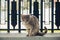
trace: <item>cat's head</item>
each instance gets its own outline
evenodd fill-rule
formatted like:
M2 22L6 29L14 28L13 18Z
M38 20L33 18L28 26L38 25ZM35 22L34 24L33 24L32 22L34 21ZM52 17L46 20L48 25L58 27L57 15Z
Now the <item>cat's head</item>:
M21 15L21 21L24 22L28 22L30 18L30 15Z

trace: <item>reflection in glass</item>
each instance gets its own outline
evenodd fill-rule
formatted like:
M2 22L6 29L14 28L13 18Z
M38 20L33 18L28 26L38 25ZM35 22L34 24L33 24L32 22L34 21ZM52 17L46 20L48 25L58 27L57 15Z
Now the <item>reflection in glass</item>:
M50 22L49 23L50 19L50 4L49 0L47 2L46 0L43 2L43 6L44 14L44 18L45 24L49 24Z
M5 17L6 9L5 11L6 7L5 9L6 3L5 5L5 0L1 0L1 24L5 24Z

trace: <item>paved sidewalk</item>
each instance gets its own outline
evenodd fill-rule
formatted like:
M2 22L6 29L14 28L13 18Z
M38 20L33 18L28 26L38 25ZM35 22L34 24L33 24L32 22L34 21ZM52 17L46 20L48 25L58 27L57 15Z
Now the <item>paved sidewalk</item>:
M49 33L43 36L38 36L26 37L26 33L22 33L18 34L19 33L14 34L10 33L9 35L9 33L5 34L1 34L0 32L0 40L60 40L60 33L52 33L54 34L50 33Z
M0 33L0 37L26 37L27 34L25 33ZM60 37L60 33L47 33L47 34L42 37ZM39 35L38 37L40 37Z

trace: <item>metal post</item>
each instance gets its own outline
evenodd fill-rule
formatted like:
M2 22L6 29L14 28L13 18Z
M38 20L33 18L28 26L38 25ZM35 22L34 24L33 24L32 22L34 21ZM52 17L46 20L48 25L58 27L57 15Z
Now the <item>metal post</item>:
M11 2L11 9L12 7L11 12L11 26L12 24L14 31L15 29L16 24L17 26L17 9L16 11L17 6L16 3L18 3L14 0Z
M33 7L34 5L33 12L34 14L32 15L35 15L39 20L39 2L38 4L37 0L34 0L36 1L32 4L34 4Z
M56 14L55 17L56 19L55 18L56 23L55 23L57 27L58 31L59 30L60 22L60 2L58 2L60 1L56 2L56 12L55 10Z
M19 11L19 34L21 31L21 21L20 17L21 13L21 0L19 0L18 6L19 5L18 7L19 9L18 13Z
M10 11L10 0L7 0L7 3L8 7L7 5L8 10L7 8L8 12L7 10L8 15L7 13L8 17L8 26L7 24L8 30L8 34L10 31L10 21L9 23L10 19L9 17Z
M43 0L41 0L41 32L43 32Z
M30 12L29 12L31 15L32 11L32 0L30 0Z
M54 0L52 0L52 18L51 16L52 20L51 25L52 29L51 27L52 31L51 29L52 34L54 31Z
M59 0L56 1L59 2Z

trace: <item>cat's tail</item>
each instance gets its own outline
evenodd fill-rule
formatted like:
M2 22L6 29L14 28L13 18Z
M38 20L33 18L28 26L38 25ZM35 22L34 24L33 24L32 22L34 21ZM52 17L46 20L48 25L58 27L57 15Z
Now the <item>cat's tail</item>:
M42 36L46 34L47 33L47 29L48 28L44 27L45 31L43 32L41 32L37 33L37 36Z

